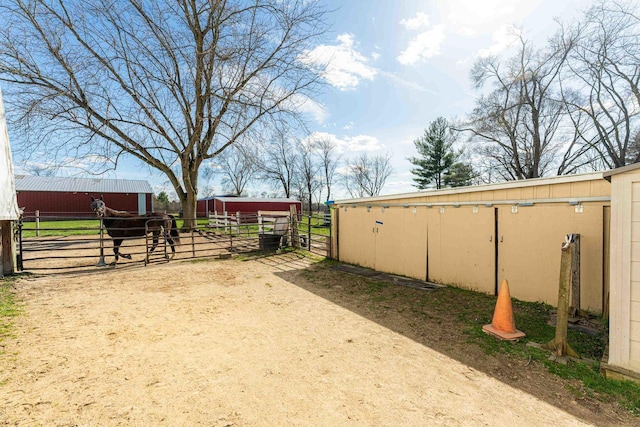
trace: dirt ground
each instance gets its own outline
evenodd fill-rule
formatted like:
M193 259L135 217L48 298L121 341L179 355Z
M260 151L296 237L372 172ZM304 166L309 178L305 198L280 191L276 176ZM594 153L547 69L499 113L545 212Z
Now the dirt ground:
M145 267L136 265L72 273L27 276L16 283L18 295L24 303L24 312L16 321L16 338L5 341L0 361L0 425L110 426L115 425L297 426L484 425L633 425L638 421L610 403L577 400L564 382L533 363L519 367L507 358L487 356L465 344L453 323L423 324L416 334L411 322L394 307L386 307L386 314L365 306L349 289L349 282L358 280L352 275L326 270L321 272L325 287L307 279L318 272L315 262L294 253L253 259L178 261Z

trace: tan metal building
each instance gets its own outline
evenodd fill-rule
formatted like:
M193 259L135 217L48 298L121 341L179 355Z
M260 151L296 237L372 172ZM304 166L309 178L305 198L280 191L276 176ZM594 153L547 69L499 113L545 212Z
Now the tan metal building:
M557 305L561 248L566 234L575 233L581 234L581 308L597 312L604 310L608 288L608 250L611 185L600 172L596 173L519 181L496 184L420 192L378 197L335 201L334 256L341 261L372 268L377 270L465 288L490 294L497 294L497 286L503 278L509 280L512 297L527 301L540 301Z
M491 294L497 294L497 283L508 278L512 297L528 301L541 301L557 306L561 246L567 233L580 233L581 283L580 308L596 312L607 310L609 314L609 339L608 358L600 366L609 376L640 381L640 163L605 172L520 181L497 184L369 198L336 201L334 212L333 254L339 260L405 276L453 285Z
M604 367L608 375L634 378L640 381L640 163L606 172L604 177L611 181L611 254L610 258L611 272L610 277L611 289L610 293L609 342L608 362Z

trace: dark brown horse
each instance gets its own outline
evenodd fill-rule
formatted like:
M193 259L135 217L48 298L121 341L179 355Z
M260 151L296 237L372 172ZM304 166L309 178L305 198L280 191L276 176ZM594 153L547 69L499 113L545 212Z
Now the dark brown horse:
M148 213L144 215L137 215L129 213L125 211L120 211L107 207L101 195L100 199L91 198L91 208L99 217L103 218L103 223L109 235L113 240L113 249L115 256L115 260L112 264L116 264L120 256L127 259L131 259L131 255L120 253L119 249L122 243L126 238L133 237L141 237L145 236L149 233L153 233L153 242L150 252L154 251L158 244L159 236L161 230L166 240L170 245L172 252L171 258L175 253L175 244L179 244L180 240L176 222L174 217L165 213L155 212Z

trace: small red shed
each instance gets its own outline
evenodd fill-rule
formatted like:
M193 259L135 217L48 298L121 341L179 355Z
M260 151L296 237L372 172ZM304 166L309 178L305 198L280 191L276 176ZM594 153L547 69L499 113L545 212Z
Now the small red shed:
M286 198L252 198L228 196L215 196L198 200L197 209L197 217L206 217L210 213L216 213L221 216L225 214L232 215L240 212L243 214L256 214L260 211L289 211L291 205L295 205L298 213L302 211L302 203L296 199Z
M91 196L96 197L103 196L107 206L116 209L141 214L153 211L153 189L147 181L139 180L106 179L96 178L48 177L21 175L15 175L15 184L18 206L24 209L25 220L33 218L38 210L40 216L61 217L95 217L94 213L90 210Z

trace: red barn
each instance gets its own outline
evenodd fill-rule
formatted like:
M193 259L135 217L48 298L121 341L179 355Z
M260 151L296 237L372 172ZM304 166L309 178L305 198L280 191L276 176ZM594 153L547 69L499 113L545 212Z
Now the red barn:
M96 197L104 196L105 203L112 208L133 213L144 214L153 210L153 191L148 181L138 180L104 179L96 178L49 177L21 175L15 175L15 184L18 206L24 209L25 220L34 217L37 210L41 217L49 216L72 217L92 217L96 215L90 210L91 196Z
M229 215L234 215L238 212L245 214L257 214L258 211L289 211L291 205L295 205L298 213L302 212L302 203L298 200L287 198L253 198L226 196L215 196L198 200L197 205L197 217L206 217L208 212L212 213L216 212L220 215L224 215L225 211Z

